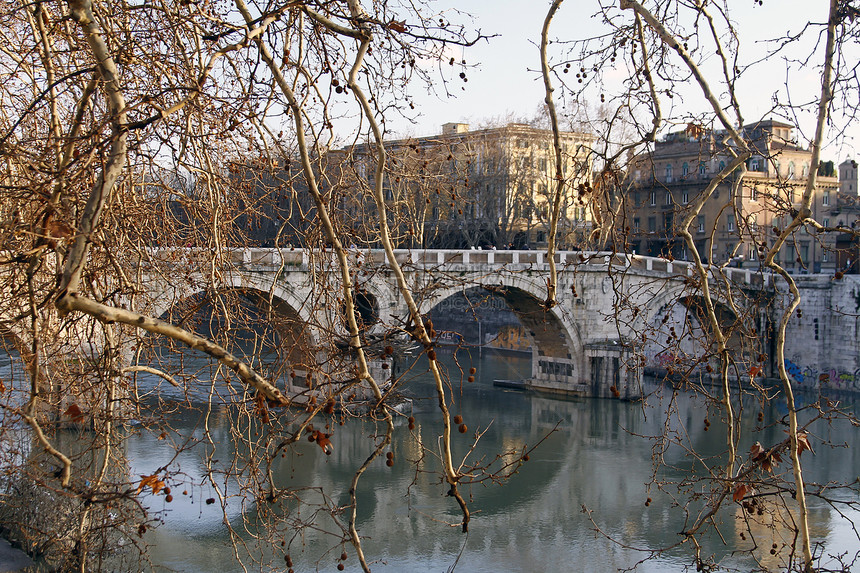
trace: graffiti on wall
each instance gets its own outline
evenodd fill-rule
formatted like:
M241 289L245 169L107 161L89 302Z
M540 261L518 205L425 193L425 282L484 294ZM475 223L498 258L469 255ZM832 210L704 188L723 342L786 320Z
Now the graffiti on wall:
M801 386L811 388L815 387L850 390L855 390L860 389L860 368L852 372L841 372L834 369L826 369L820 370L810 366L803 367L786 358L784 362L787 374Z
M487 346L494 348L512 350L525 352L531 350L530 341L523 327L519 325L510 325L500 328L497 335L487 342Z

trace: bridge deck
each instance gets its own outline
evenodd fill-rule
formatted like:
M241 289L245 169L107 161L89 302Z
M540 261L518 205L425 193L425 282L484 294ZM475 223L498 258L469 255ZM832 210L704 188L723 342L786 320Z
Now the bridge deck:
M545 251L529 250L453 250L431 249L397 249L394 256L400 265L415 268L430 269L437 268L450 270L453 266L460 270L493 270L505 267L513 269L528 268L535 270L548 270L549 266ZM669 260L664 258L603 251L562 251L555 253L555 261L561 270L574 267L605 269L610 265L617 269L621 268L677 276L695 276L694 263L687 261ZM282 265L304 271L334 263L333 253L299 248L248 248L229 251L231 262L247 267L278 267ZM751 286L766 287L772 284L772 274L755 268L710 267L712 276L719 273L732 282ZM367 264L385 266L388 262L385 252L380 249L349 249L353 260Z

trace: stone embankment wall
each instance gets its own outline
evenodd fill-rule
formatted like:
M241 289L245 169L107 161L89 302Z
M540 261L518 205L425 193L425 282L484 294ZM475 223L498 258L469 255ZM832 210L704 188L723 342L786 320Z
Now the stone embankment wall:
M788 373L801 387L813 389L831 389L860 391L860 275L847 275L838 279L830 275L795 276L801 295L801 303L791 320L788 328L785 352L785 362ZM789 298L789 293L786 285L780 281L778 287L786 302ZM773 318L778 319L779 307Z

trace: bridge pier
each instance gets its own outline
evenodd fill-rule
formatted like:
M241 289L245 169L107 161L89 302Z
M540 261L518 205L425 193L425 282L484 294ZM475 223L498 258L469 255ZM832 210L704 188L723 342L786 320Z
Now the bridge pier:
M584 349L589 368L588 372L590 393L590 397L632 399L641 397L641 383L642 371L634 351L629 346L621 344L615 341L588 344Z
M633 399L640 397L641 370L631 348L614 341L588 344L584 349L584 367L580 372L574 359L547 356L534 352L532 362L532 376L527 385L534 390L562 395L599 398L610 398Z

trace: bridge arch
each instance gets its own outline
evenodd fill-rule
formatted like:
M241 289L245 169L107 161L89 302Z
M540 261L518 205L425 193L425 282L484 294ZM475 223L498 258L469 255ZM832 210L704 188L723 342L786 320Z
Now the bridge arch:
M633 333L639 338L647 369L655 370L658 374L680 372L699 374L715 370L716 363L709 359L713 351L713 337L710 325L705 315L705 300L702 294L686 285L680 284L673 287L664 287L659 296L655 297L635 322ZM743 366L742 371L746 372L763 352L764 340L760 337L758 347L747 332L743 332L736 313L726 299L714 292L713 297L714 309L721 327L729 334L727 347L734 360ZM738 309L742 312L754 312L756 320L762 318L759 314L761 310L755 303Z
M307 301L301 300L293 291L286 288L281 284L272 282L272 278L261 274L246 274L230 273L225 275L222 281L213 288L217 290L253 293L262 300L268 300L271 293L274 310L290 313L294 313L295 318L307 326L308 342L316 348L320 342L320 335L314 325L312 312L308 308ZM182 301L205 294L211 290L204 280L190 282L185 288L172 285L157 292L151 307L151 313L157 317L165 316L174 307Z
M397 309L399 291L386 279L380 280L374 275L367 277L357 277L354 283L354 303L357 315L361 318L363 334L374 336L381 336L385 334L393 320L393 309ZM339 316L345 332L348 328L343 319L344 315L342 311Z
M483 289L502 298L516 315L526 332L533 349L532 358L532 379L541 379L542 387L555 390L562 393L578 393L585 390L580 388L588 380L588 363L581 335L577 326L559 304L549 310L545 309L546 287L544 283L524 275L498 275L462 285L439 288L421 302L419 309L423 315L429 315L434 308L450 297L476 289Z
M272 280L253 274L239 276L228 273L215 289L219 292L230 293L241 296L245 300L236 304L249 304L259 315L259 323L264 323L266 328L271 328L276 337L272 341L272 349L276 351L278 368L286 367L294 374L302 376L317 368L321 340L318 331L307 310L307 305L296 296L292 290L279 283L272 284ZM203 280L191 282L185 289L172 286L166 289L156 297L150 312L160 318L187 302L196 300L201 301L214 289L206 288ZM270 311L273 321L265 317ZM249 331L254 327L249 324Z

